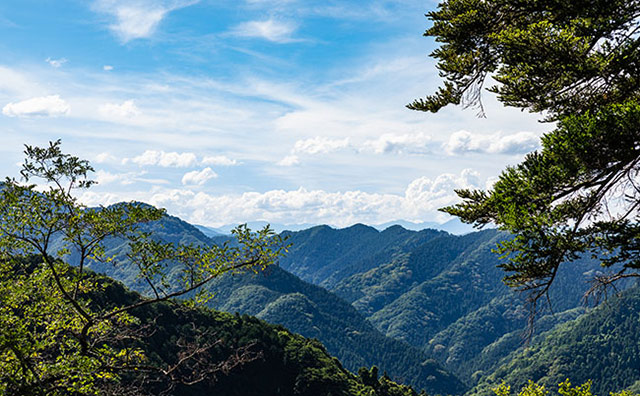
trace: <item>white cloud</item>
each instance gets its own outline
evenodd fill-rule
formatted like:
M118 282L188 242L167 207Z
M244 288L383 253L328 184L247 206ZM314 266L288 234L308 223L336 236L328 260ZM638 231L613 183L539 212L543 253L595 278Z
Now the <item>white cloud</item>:
M175 0L171 1L165 0L154 1L148 0L98 0L95 4L95 9L100 12L107 14L116 19L109 27L124 43L136 39L150 37L156 30L159 24L169 12L195 4L200 0Z
M349 147L349 138L341 139L334 139L318 136L316 137L297 141L294 145L292 152L295 153L317 154L324 153L328 153Z
M241 23L231 30L231 34L238 37L259 38L278 43L284 43L296 41L291 35L297 30L297 25L291 22L272 19L261 21L252 21Z
M2 110L3 114L10 117L54 117L66 115L70 113L70 107L68 103L61 99L59 95L50 95L52 96L37 97L22 101L5 105Z
M99 163L112 162L117 160L117 158L108 152L104 152L97 154L94 159L94 162Z
M370 149L377 154L387 154L391 153L400 154L406 153L417 154L424 154L429 152L430 150L429 146L432 140L431 136L423 133L418 133L414 134L385 134L374 140L367 140L364 145L365 147Z
M233 166L238 164L237 160L228 158L228 157L222 155L220 156L205 156L202 160L202 164L205 165L210 165L229 166Z
M208 167L200 171L192 171L185 174L182 179L182 185L201 185L205 184L208 180L219 177L211 168Z
M480 187L480 179L478 173L470 169L464 169L459 176L447 173L440 175L433 180L426 177L422 177L415 180L410 183L405 192L405 198L410 201L414 202L418 202L427 200L432 201L450 197L455 195L454 190L460 188L465 188Z
M111 65L104 65L103 68L104 71L111 71L115 68Z
M100 185L104 185L109 184L116 182L120 182L124 184L132 184L133 182L132 178L133 174L129 173L125 174L116 174L112 173L102 170L98 170L95 174L95 179Z
M469 152L473 152L493 154L521 154L530 152L540 147L540 138L538 134L530 132L520 132L504 136L501 132L490 135L475 135L467 131L462 130L454 133L450 137L448 141L443 144L443 148L448 154L453 155L463 154Z
M49 57L45 60L49 65L50 65L55 68L58 68L68 61L68 60L64 58L58 59L53 59Z
M102 115L107 117L124 118L128 118L140 115L142 113L139 109L135 104L133 100L127 100L120 104L114 103L108 103L101 106L99 110Z
M281 160L277 162L277 165L287 167L296 165L300 163L298 156L294 155L290 155L285 157Z
M188 221L214 225L243 222L258 219L285 224L300 223L323 223L338 226L345 226L358 222L377 224L399 219L419 221L443 220L447 218L436 210L441 207L452 204L459 201L452 188L477 187L481 184L476 173L470 170L465 170L458 175L450 174L443 174L433 179L422 177L411 182L403 194L384 194L359 191L330 192L323 190L309 190L302 187L296 190L273 190L262 193L250 192L238 195L224 195L216 196L201 192L195 192L182 189L168 189L154 192L148 201L152 204L168 208L169 212L183 217Z
M197 162L197 156L193 153L186 153L168 152L151 150L147 150L139 156L132 158L131 161L141 166L150 165L165 167L187 167L195 165Z

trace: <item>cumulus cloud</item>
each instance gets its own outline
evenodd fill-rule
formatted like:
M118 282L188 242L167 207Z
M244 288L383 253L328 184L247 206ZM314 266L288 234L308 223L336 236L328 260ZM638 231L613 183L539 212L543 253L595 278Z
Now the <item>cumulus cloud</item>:
M367 140L363 147L373 150L374 153L379 154L388 154L392 153L397 154L402 154L406 153L415 154L424 154L430 151L429 145L431 144L432 140L431 136L423 133L418 133L414 134L385 134L374 140Z
M281 160L277 162L277 165L287 167L296 165L300 164L299 157L295 155L290 155L285 157Z
M183 217L189 221L205 224L219 225L259 219L286 224L297 223L324 223L339 226L347 226L357 222L376 224L399 219L420 221L440 219L437 208L454 203L458 200L453 188L482 187L478 174L471 170L466 170L458 174L442 174L432 179L424 177L413 180L402 194L384 194L355 191L333 192L322 190L309 190L301 187L295 190L274 190L263 192L248 192L243 194L215 195L182 189L167 189L154 192L150 198L150 204L168 208L170 212Z
M195 4L200 0L175 0L171 1L167 0L154 1L150 0L98 0L95 4L95 9L100 12L109 15L115 20L109 27L121 40L124 43L136 39L150 37L156 30L159 24L169 12Z
M55 59L48 57L45 61L50 65L55 68L58 68L68 61L67 59L63 58L59 59Z
M208 180L219 177L211 168L208 167L200 171L192 171L185 174L182 179L182 185L201 185L205 184Z
M439 200L443 198L447 199L455 194L453 190L461 188L476 188L480 187L480 179L478 173L470 169L465 169L458 175L446 173L440 175L434 179L423 177L416 179L410 183L405 192L405 198L409 201L414 202Z
M10 103L4 106L2 110L3 114L10 117L54 117L68 115L70 111L70 105L58 95L50 95L52 96L37 97L26 100L20 102Z
M265 39L272 42L285 43L296 41L291 35L296 31L297 27L295 23L273 19L269 19L262 21L250 21L242 23L233 28L230 33L235 36L241 37Z
M111 71L115 68L111 65L104 65L103 68L104 71Z
M103 105L99 108L99 112L104 116L108 117L123 118L128 118L136 116L141 114L141 112L135 104L133 100L127 100L120 104L114 103L108 103Z
M202 160L202 164L205 165L210 165L229 166L233 166L238 164L237 160L228 158L228 157L222 155L220 156L205 156Z
M195 165L197 162L197 156L193 153L186 153L168 152L152 150L147 150L139 156L134 157L131 161L141 166L148 165L166 167L187 167Z
M451 155L457 155L469 152L473 152L493 154L521 154L533 151L540 147L540 139L539 135L531 132L521 132L505 136L501 133L497 133L492 135L475 135L467 131L462 130L454 133L450 136L448 141L444 143L443 147L446 152Z
M349 147L349 138L341 139L331 139L319 136L317 137L297 141L294 145L292 152L297 153L315 154L328 153Z

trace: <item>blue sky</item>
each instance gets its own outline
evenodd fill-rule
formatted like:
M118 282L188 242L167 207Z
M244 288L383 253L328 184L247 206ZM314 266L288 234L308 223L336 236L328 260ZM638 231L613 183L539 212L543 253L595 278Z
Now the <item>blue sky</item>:
M429 53L435 48L433 40L421 36L428 22L424 16L437 2L405 0L370 1L244 0L75 0L11 0L0 3L0 132L2 139L0 166L4 175L18 175L23 144L45 145L49 140L62 139L64 150L92 161L99 185L79 196L88 206L135 199L167 208L169 212L191 222L212 226L258 220L289 224L307 223L346 226L358 222L377 224L399 219L414 221L446 221L436 208L456 202L454 187L487 187L506 165L518 163L526 152L537 148L539 137L550 126L538 123L533 115L502 107L488 93L484 95L487 118L478 118L474 110L451 107L437 114L416 113L403 107L414 99L435 91L440 81Z

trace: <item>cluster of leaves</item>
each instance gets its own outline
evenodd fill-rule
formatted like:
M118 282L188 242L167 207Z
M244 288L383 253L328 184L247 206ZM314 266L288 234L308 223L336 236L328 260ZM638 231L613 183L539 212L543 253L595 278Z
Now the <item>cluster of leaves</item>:
M440 3L439 10L427 13L434 24L425 32L425 36L432 36L442 45L430 55L438 60L437 66L446 82L437 94L414 101L409 107L416 110L435 112L449 104L481 105L481 90L489 74L498 84L489 88L504 104L536 112L546 111L550 120L622 102L638 94L638 13L640 2L633 0L584 0L568 2L553 0L528 1L512 0L487 1L473 0L447 0Z
M102 343L113 335L109 324L105 323L88 331L86 339L71 336L82 332L85 323L54 283L52 270L41 263L36 255L27 260L1 262L0 296L0 394L27 394L34 395L79 393L84 394L95 394L105 380L113 379L118 375L112 365L137 362L143 357L138 349L132 348L117 349ZM53 266L62 284L69 287L74 272L57 262ZM136 321L128 315L120 315L112 320L124 328ZM85 312L92 312L86 299L78 302ZM92 345L83 345L89 339ZM88 352L80 353L83 349Z
M424 35L435 37L442 45L433 52L445 84L435 95L415 101L409 108L434 112L451 103L481 106L481 92L486 78L490 75L497 83L489 88L505 105L544 114L547 121L557 121L557 127L542 138L542 149L528 155L521 164L506 169L490 191L466 190L457 191L463 202L442 210L478 227L494 223L515 235L514 239L502 243L498 250L508 261L503 264L507 284L529 293L534 313L537 300L546 295L562 263L576 259L586 252L601 258L603 266L608 267L623 263L622 267L594 279L594 293L622 278L638 276L640 184L640 78L640 2L635 0L558 1L554 0L529 1L511 0L488 1L472 0L445 0L428 17L434 22Z
M579 386L572 386L571 382L567 379L558 384L558 394L562 396L593 396L591 389L592 385L592 381L588 381ZM529 380L527 384L523 386L517 395L520 396L545 396L550 392L545 389L545 386ZM511 396L511 387L504 382L492 390L498 396ZM609 396L634 396L636 395L626 390L618 392L611 392Z

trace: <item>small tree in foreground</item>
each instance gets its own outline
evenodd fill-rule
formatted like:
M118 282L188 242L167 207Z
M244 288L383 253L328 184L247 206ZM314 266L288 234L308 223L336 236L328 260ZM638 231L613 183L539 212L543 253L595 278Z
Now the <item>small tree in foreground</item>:
M93 169L87 161L61 152L59 140L44 148L26 146L26 157L21 174L25 182L40 178L45 185L24 185L10 177L0 186L0 394L94 394L124 391L117 386L122 377L138 371L144 371L143 379L164 374L169 380L189 383L206 379L192 373L186 378L177 377L181 365L188 365L218 341L205 341L200 345L186 344L176 367L151 366L143 352L131 342L152 330L140 325L130 312L145 306L178 297L189 296L196 302L209 298L202 286L226 272L263 269L274 262L286 248L281 238L268 228L253 233L243 225L233 231L236 240L234 245L190 245L167 243L152 239L150 233L141 231L141 225L161 219L165 211L135 202L95 208L86 208L73 195L74 191L90 188L95 182L88 178ZM105 242L112 238L128 240L127 256L137 271L136 277L152 291L151 296L128 305L109 308L93 303L91 299L101 292L101 283L85 269L90 261L112 261L105 253ZM228 362L206 367L204 372L234 365ZM69 257L74 257L75 267L68 265Z

